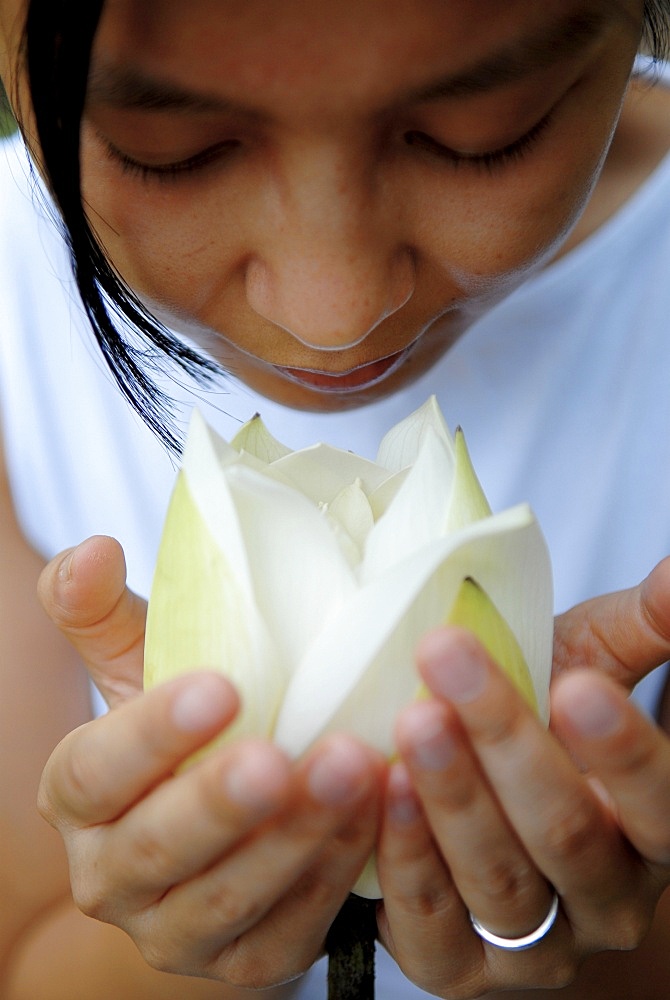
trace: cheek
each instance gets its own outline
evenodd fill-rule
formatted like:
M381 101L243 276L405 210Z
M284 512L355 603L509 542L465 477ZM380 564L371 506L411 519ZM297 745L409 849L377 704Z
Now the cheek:
M508 290L530 269L550 259L581 214L598 177L616 124L627 79L629 62L616 53L605 66L600 66L565 98L545 136L519 160L492 171L461 167L439 174L436 170L422 191L422 205L416 210L419 218L430 221L422 227L419 237L468 296Z
M163 192L160 184L143 182L140 178L127 178L120 184L117 173L104 164L88 168L84 195L89 208L89 217L109 256L127 283L142 296L196 316L206 310L207 302L240 279L240 262L244 256L238 236L240 231L232 206L221 205L220 200L187 190L189 185L180 182L180 189L167 183Z
M417 231L417 241L433 258L440 270L448 273L464 294L470 296L503 291L513 286L529 270L545 261L556 251L583 209L596 178L602 154L599 148L591 156L578 162L564 163L538 157L531 168L518 171L513 176L477 174L467 181L427 185L416 217L424 220Z

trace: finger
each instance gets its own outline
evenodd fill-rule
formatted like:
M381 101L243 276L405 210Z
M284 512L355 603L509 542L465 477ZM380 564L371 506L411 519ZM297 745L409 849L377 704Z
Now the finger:
M612 682L584 671L579 671L565 676L556 685L552 694L552 724L556 732L583 763L593 770L610 794L616 807L618 821L625 834L638 851L648 860L663 865L670 865L670 739L628 701L619 687Z
M37 591L48 615L74 645L84 660L94 681L109 704L113 706L142 691L144 633L147 604L125 587L126 570L123 552L117 541L105 536L95 536L54 558L42 571Z
M426 700L409 705L399 717L397 729L398 748L407 765L436 842L467 907L492 931L508 937L520 937L530 932L541 923L550 906L552 893L512 829L471 751L455 713L439 702Z
M644 910L647 901L640 898L641 871L610 814L555 738L546 731L521 697L471 634L459 629L441 629L426 638L419 652L420 669L430 689L440 698L449 699L458 714L482 768L510 822L538 868L557 889L581 947L617 947L635 920L630 900L637 900Z
M436 991L447 981L455 987L466 969L469 975L481 962L482 949L471 929L465 908L450 876L449 871L437 848L407 767L400 762L393 765L389 773L383 818L377 849L377 865L384 901L378 919L380 939L409 978L425 990Z
M353 739L343 735L328 738L299 763L297 770L297 791L284 812L268 821L208 871L170 891L152 912L153 929L149 936L162 933L169 955L198 955L202 963L227 963L223 953L228 944L261 922L286 894L290 897L291 921L302 920L306 930L319 914L320 941L373 844L375 831L374 814L380 784L378 755ZM319 901L316 911L301 913L301 902L296 893L296 883L311 869L332 840L353 823L360 841L349 860L350 876L335 899L329 893ZM298 935L294 935L292 950L298 954ZM145 929L148 915L143 915Z
M639 585L633 588L590 600L557 617L555 628L554 669L555 674L573 667L596 667L630 690L651 670L670 658L670 557L657 565L647 578Z
M170 681L121 705L114 711L81 727L68 735L54 751L43 773L40 791L40 808L44 816L57 827L81 827L110 822L122 814L151 787L168 775L191 754L212 739L234 716L238 707L238 699L231 685L222 675L202 672Z
M284 976L292 978L308 969L323 952L326 935L372 852L381 798L379 793L362 800L350 816L332 835L326 838L316 860L269 911L267 916L236 942L234 948L218 960L218 967L224 969L226 976L232 975L235 982L249 982L247 971L251 969L258 955L283 955Z
M96 889L105 899L114 896L115 904L124 910L144 908L154 903L175 885L199 874L226 855L253 826L286 804L292 785L290 764L280 749L263 740L247 739L221 748L170 780L162 783L117 822L110 825L105 843L105 865L109 886Z

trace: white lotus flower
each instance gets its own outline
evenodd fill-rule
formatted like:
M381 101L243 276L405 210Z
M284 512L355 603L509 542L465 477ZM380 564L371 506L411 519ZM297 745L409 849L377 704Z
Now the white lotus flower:
M401 707L423 693L412 655L419 637L439 623L458 623L474 631L543 717L547 717L553 629L551 570L545 543L532 512L525 503L493 516L472 468L461 432L452 438L434 397L383 437L376 463L322 443L293 453L273 438L258 416L247 423L229 445L194 412L180 472L168 512L149 605L144 678L148 687L190 669L218 668L234 683L241 697L242 711L224 739L246 734L266 735L296 757L327 731L351 730L390 757L394 721ZM379 895L373 871L355 889L362 895Z

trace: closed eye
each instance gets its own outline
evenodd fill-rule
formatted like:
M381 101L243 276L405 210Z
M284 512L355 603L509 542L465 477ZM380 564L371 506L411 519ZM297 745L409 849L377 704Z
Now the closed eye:
M417 146L446 160L456 167L465 167L470 166L493 172L515 162L519 162L535 145L552 122L554 108L522 136L513 142L498 149L479 153L464 152L452 149L424 132L416 130L410 130L404 133L404 141L411 146Z
M140 161L124 153L105 138L103 140L109 158L120 164L124 172L137 175L144 179L173 180L177 179L181 176L198 171L217 161L240 146L239 140L227 140L216 143L197 153L184 159L169 163L149 164Z

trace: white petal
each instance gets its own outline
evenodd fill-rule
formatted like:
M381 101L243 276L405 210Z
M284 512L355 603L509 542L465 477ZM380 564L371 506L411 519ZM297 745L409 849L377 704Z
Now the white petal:
M369 899L377 899L382 898L382 894L377 874L375 854L373 854L368 860L364 869L353 888L352 892L361 897Z
M452 440L450 433L435 396L431 396L422 406L396 425L385 435L380 444L377 456L377 463L391 472L398 472L414 463L419 453L422 441L427 429L431 428L450 448Z
M353 573L357 575L358 573L361 561L361 551L359 547L342 525L340 521L330 515L326 505L324 505L321 512L329 527L336 537L338 545L342 553Z
M281 483L241 465L228 468L227 477L242 535L257 605L287 670L292 672L326 619L337 614L356 588L355 577L334 533L322 513L310 500Z
M243 587L248 600L253 600L253 594L244 541L241 534L234 504L230 495L224 470L241 461L238 453L206 423L198 411L194 410L192 415L182 461L182 474L187 481L192 498L217 546L229 566L234 568L239 585Z
M405 468L399 472L391 474L381 485L368 494L368 498L375 522L385 513L390 506L411 469Z
M327 507L328 514L338 522L355 544L359 553L359 560L367 538L374 525L374 519L370 504L366 495L362 489L359 480L342 489Z
M445 533L444 528L454 477L454 453L428 424L424 429L418 457L388 508L375 525L367 540L361 572L361 582L367 582Z
M369 494L383 483L388 477L388 472L374 463L352 453L322 444L318 444L292 453L273 464L270 471L294 483L297 488L316 503L330 503L342 489L359 479L365 493Z
M299 754L322 733L342 729L357 733L388 756L393 753L392 728L399 709L417 694L418 680L414 664L414 649L421 634L446 620L462 579L471 575L486 590L515 634L532 675L541 711L546 711L553 631L550 571L544 541L526 504L473 524L457 536L436 541L360 591L323 630L291 680L277 722L275 740L292 754Z

